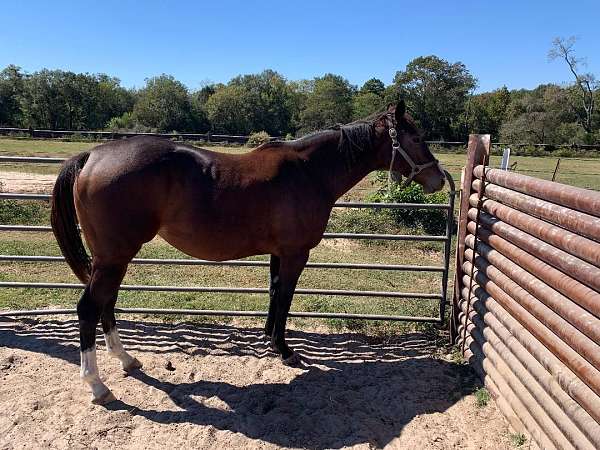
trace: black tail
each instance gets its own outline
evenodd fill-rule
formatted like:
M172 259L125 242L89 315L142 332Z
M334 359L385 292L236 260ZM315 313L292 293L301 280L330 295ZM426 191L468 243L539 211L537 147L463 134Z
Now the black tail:
M73 189L74 183L80 171L86 163L90 154L89 152L84 152L71 158L65 162L58 176L53 190L51 206L51 223L53 231L63 255L76 276L86 285L89 281L91 273L91 262L85 248L78 229L78 224L73 195Z

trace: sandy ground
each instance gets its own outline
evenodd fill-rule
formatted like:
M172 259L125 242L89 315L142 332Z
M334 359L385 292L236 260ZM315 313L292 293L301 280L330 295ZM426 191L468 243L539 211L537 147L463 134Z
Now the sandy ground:
M51 193L56 179L56 175L49 175L30 173L26 173L10 171L0 171L0 181L2 184L2 191L14 193L17 192L40 193Z
M119 400L105 407L89 404L89 392L78 379L79 353L77 323L71 319L41 320L0 318L0 448L256 448L265 449L285 447L317 449L335 448L460 449L508 449L507 426L493 402L482 408L476 406L472 391L479 386L470 368L431 356L435 350L423 334L408 334L397 337L393 342L380 343L361 335L325 333L291 330L288 341L304 356L303 368L288 368L268 351L259 329L227 325L120 321L121 336L126 347L143 362L145 368L129 376L123 375L116 361L107 356L100 337L98 357L101 374Z

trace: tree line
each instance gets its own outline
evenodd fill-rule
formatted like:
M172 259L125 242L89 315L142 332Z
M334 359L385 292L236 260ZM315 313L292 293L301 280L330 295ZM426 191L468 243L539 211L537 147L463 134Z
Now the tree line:
M226 83L209 84L192 91L169 74L148 78L141 89L126 89L117 78L104 74L74 73L69 71L44 69L29 74L13 64L0 71L0 125L44 129L181 132L215 133L244 135L264 130L272 136L297 136L340 123L347 123L380 111L388 104L404 97L411 112L430 140L464 141L471 132L491 133L494 140L551 144L574 143L600 143L600 115L596 107L600 94L598 83L592 75L580 73L581 60L574 57L573 40L556 39L549 55L552 59L564 60L574 81L566 85L544 84L532 89L509 90L505 87L476 95L477 80L463 63L447 61L434 55L415 58L396 73L392 83L386 86L380 79L372 78L359 87L339 75L328 74L309 80L290 80L273 70L238 76Z

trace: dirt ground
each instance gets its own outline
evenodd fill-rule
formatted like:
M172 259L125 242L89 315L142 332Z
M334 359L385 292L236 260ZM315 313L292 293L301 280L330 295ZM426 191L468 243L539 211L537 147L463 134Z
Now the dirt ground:
M14 193L18 192L37 193L51 193L56 179L56 175L47 175L31 173L26 173L10 171L0 171L0 181L2 184L2 191Z
M104 407L89 403L89 393L79 380L78 330L76 320L63 318L46 320L0 318L0 448L220 448L298 448L491 449L509 449L507 426L492 401L485 407L477 407L472 393L478 386L475 376L468 367L433 356L435 349L423 334L405 334L385 344L358 334L338 334L290 330L289 341L303 356L303 368L287 368L268 351L259 329L230 325L120 321L121 336L126 347L144 363L143 369L129 376L123 375L116 361L107 356L100 337L98 356L101 375L119 400Z

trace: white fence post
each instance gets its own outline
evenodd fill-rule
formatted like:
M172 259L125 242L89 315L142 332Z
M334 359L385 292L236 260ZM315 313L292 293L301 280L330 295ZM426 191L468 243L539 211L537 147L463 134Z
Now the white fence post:
M510 148L506 148L503 150L503 154L500 166L501 171L502 170L508 170L509 165L510 153Z

